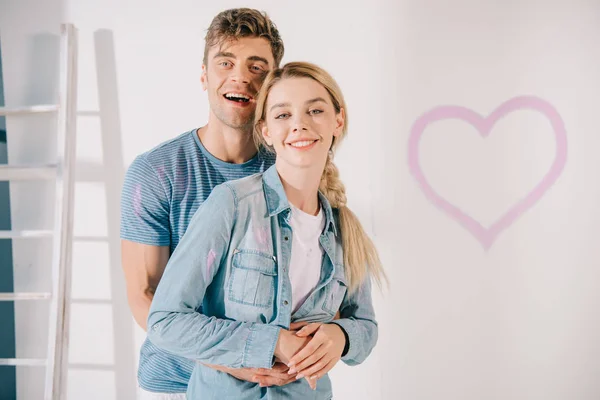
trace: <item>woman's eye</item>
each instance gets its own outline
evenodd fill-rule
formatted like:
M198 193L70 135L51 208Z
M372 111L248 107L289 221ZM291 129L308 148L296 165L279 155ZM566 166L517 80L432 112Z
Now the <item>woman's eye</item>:
M277 119L282 119L287 117L290 115L287 113L283 113L278 115L274 118Z

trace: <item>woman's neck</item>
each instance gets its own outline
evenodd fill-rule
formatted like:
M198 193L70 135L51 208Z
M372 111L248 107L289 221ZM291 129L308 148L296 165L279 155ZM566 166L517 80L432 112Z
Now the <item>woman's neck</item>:
M322 174L322 169L312 168L303 168L300 173L297 167L291 167L287 164L276 162L276 168L282 182L288 201L294 206L304 212L311 215L317 215L319 210L318 190Z

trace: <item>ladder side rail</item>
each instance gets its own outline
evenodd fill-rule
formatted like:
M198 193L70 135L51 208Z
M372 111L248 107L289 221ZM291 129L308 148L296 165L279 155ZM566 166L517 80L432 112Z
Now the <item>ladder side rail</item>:
M76 142L77 74L77 29L71 24L62 24L59 106L57 140L57 157L58 161L55 200L55 231L52 264L53 285L50 312L45 393L44 400L63 400L66 396L66 380L68 361L68 335L71 283L71 253L73 234L74 175Z

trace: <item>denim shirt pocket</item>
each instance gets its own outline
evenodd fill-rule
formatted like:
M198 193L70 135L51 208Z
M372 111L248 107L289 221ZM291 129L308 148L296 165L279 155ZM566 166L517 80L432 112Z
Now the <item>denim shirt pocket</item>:
M333 316L338 312L347 292L347 282L343 272L343 266L336 265L336 272L331 281L328 283L322 308L325 311Z
M228 296L229 300L237 303L263 308L267 308L273 306L275 289L277 277L277 266L274 256L255 250L236 249L232 258L232 266L228 292Z

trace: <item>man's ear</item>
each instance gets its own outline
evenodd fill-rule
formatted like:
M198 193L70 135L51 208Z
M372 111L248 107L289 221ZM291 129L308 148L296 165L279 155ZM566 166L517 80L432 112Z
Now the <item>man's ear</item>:
M202 68L202 73L200 78L200 82L201 80L203 90L206 91L207 89L207 69L205 65L203 63Z

